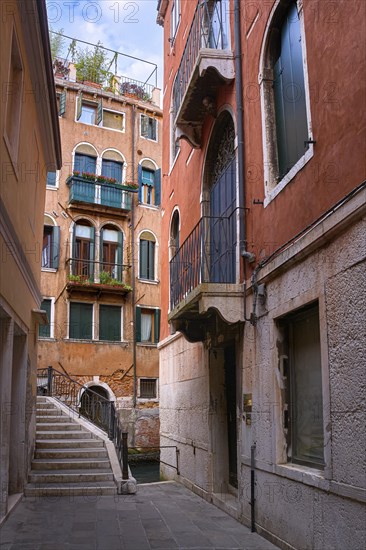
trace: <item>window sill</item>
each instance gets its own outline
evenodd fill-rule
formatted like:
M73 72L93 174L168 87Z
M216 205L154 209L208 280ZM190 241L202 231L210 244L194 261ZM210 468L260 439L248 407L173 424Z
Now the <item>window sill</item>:
M128 342L124 341L112 341L98 340L80 339L64 338L63 340L64 342L73 343L78 343L98 345L98 344L105 345L118 345L123 347L127 347L128 346Z
M148 203L139 202L138 205L142 207L157 211L159 210L160 206L147 204Z
M38 341L52 342L56 342L57 340L56 338L49 336L51 337L39 336L38 337Z
M140 138L143 139L144 139L151 142L158 143L158 139L154 139L150 138L140 135Z
M160 281L158 280L151 280L142 278L138 278L138 280L140 283L156 285L159 284Z
M136 342L137 346L142 347L152 348L156 348L157 347L157 343L141 342Z
M292 181L299 171L303 169L305 165L309 162L314 155L314 148L312 144L310 144L309 148L306 152L297 162L291 169L282 179L267 195L264 200L264 208L268 206L281 191Z
M279 464L275 465L274 469L275 473L284 477L319 488L323 488L323 484L328 484L324 477L324 471L319 469L309 467L291 463L287 464Z
M41 268L42 273L43 272L56 273L57 271L57 269L55 268Z
M57 191L58 191L59 187L58 189L58 186L50 186L46 185L46 190Z
M159 403L159 399L156 397L152 398L144 397L138 397L138 402L143 403L151 402L158 403Z

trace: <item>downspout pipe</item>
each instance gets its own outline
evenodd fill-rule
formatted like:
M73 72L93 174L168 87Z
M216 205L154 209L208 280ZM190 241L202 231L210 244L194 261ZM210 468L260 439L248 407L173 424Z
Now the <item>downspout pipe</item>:
M245 295L246 271L245 267L246 261L253 262L255 259L255 255L247 251L246 232L246 213L245 190L245 181L244 174L245 170L244 149L244 118L243 95L242 57L240 17L240 0L234 0L234 36L235 58L235 80L236 102L237 135L238 153L238 183L239 187L238 191L239 209L239 251L240 255L244 260L244 293ZM244 294L244 318L247 322L246 305L246 298Z
M133 332L132 338L133 348L133 407L136 408L137 398L137 380L136 349L136 294L135 285L136 281L135 274L135 198L133 194L131 204L132 204L131 211L131 236L132 280L132 290L131 294L132 306ZM134 104L132 107L132 147L131 145L132 182L135 183L135 139L136 107Z

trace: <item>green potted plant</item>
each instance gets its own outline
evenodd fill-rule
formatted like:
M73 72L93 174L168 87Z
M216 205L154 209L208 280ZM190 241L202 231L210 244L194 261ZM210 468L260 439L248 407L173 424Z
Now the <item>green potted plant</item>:
M107 52L103 49L102 45L99 41L93 50L86 49L80 50L76 53L76 61L75 65L76 69L76 79L88 85L88 84L96 87L101 87L106 80L109 74L108 69L108 59Z

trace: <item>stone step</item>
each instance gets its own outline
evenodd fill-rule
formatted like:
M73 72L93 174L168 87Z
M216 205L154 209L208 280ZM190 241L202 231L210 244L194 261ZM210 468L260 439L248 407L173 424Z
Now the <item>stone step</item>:
M81 427L78 423L64 421L57 422L53 421L51 422L38 422L36 428L36 432L49 431L77 431L81 431Z
M76 483L93 482L98 483L102 481L113 481L113 472L109 469L101 469L91 472L75 472L75 470L45 471L32 472L29 477L29 482L34 484L45 483Z
M39 396L38 395L36 401L38 406L38 404L49 404L50 404L50 403L46 397Z
M63 439L70 439L70 438L78 440L84 439L89 439L94 436L90 432L79 429L69 430L62 432L61 430L53 431L47 429L46 431L42 431L38 430L36 434L37 440Z
M74 459L67 458L61 459L55 459L51 461L47 459L34 459L31 466L32 470L50 470L69 469L73 469L88 470L96 468L98 469L103 468L110 468L109 458L105 459L104 458L96 460L95 459L79 458L72 458Z
M53 403L51 402L45 402L39 403L37 400L36 406L37 410L55 409L58 410L60 409Z
M105 448L92 448L80 449L67 448L63 449L36 449L35 456L36 459L40 459L55 460L66 458L104 458L109 457Z
M79 496L86 496L91 495L99 496L116 495L116 486L114 482L105 481L98 484L91 482L87 482L80 484L67 484L63 485L57 484L27 484L24 491L26 497L37 496L37 497L50 496L66 496L70 497Z
M37 408L36 412L37 418L42 418L45 416L50 417L54 417L61 416L66 417L65 413L56 408L52 408L42 409Z
M65 415L63 415L59 413L58 415L37 415L36 418L36 422L37 426L42 424L45 423L56 423L54 422L72 423L74 422L69 416ZM79 425L77 424L75 423L75 425Z
M60 440L52 439L49 440L45 439L36 439L36 449L58 449L81 448L91 448L104 447L104 441L95 438L93 439L77 439L64 439ZM71 432L67 432L68 435Z

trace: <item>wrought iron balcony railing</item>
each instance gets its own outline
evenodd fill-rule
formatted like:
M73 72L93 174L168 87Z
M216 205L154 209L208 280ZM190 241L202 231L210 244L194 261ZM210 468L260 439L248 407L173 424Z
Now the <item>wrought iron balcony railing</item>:
M170 262L170 290L171 296L170 305L172 310L193 290L202 283L216 283L231 284L236 282L236 252L237 248L236 231L236 211L228 217L203 217L184 242Z
M69 188L69 200L70 204L81 203L92 205L99 207L107 207L127 212L131 210L132 199L132 195L136 190L123 185L104 183L100 183L88 180L79 176L71 176L67 181Z
M97 261L85 258L74 257L68 259L66 263L70 265L70 271L68 277L68 287L84 287L87 289L94 286L99 289L102 284L104 289L109 288L118 291L127 292L132 289L126 282L126 274L130 266L125 264L115 262L113 263L101 261Z
M221 50L226 50L229 48L228 35L228 23L227 2L220 0L203 0L198 3L182 57L174 85L173 94L173 98L174 118L176 119L191 79L200 50L204 49Z

